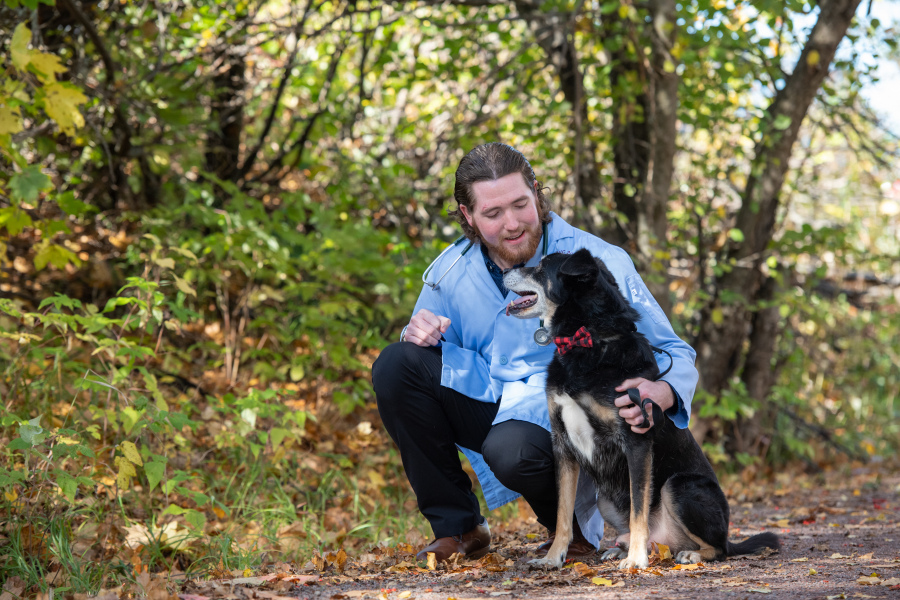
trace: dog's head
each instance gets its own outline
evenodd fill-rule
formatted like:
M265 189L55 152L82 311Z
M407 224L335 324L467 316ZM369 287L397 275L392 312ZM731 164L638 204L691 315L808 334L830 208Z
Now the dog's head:
M572 254L555 253L544 257L537 267L514 269L505 274L503 280L506 287L520 296L508 305L507 314L520 318L542 318L548 327L560 320L556 317L561 307L565 307L566 320L595 322L599 318L606 320L613 318L636 322L641 317L624 299L613 276L602 261L584 248Z

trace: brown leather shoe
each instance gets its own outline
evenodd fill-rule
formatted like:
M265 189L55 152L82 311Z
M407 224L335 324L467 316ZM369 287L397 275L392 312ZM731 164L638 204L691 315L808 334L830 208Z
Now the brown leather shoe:
M468 558L478 558L489 552L491 540L491 533L485 518L482 523L472 530L459 536L445 537L437 539L417 553L416 560L427 560L428 552L434 552L438 563L448 559L453 553L458 553Z
M581 535L579 531L575 534L567 549L566 559L575 558L584 558L597 552L596 548ZM534 552L539 556L545 556L555 540L555 532L553 532L547 541L541 544Z

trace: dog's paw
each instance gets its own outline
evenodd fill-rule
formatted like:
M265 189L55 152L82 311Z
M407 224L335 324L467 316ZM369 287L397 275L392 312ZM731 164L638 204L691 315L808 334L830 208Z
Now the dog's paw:
M677 553L674 561L678 564L695 564L701 562L702 558L699 552L693 551L682 551Z
M544 569L560 568L563 563L563 557L558 557L555 559L548 554L548 555L542 558L529 561L530 565Z
M619 547L614 547L609 549L600 556L601 560L611 560L620 559L627 555L624 550Z
M646 569L649 565L649 557L646 555L633 557L634 556L629 556L620 562L618 567L620 570L639 569Z

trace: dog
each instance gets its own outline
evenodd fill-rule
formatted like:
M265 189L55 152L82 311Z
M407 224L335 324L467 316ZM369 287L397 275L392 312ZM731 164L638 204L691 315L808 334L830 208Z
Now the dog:
M507 306L507 314L520 318L541 318L558 345L548 369L546 385L559 497L556 538L546 557L532 562L549 567L561 567L573 534L572 526L577 482L580 470L592 477L598 492L598 509L605 520L617 530L616 545L601 556L603 560L620 559L619 569L646 568L649 564L649 542L667 545L680 565L719 560L728 556L759 553L766 548L779 549L781 540L773 533L760 533L740 543L728 542L729 506L711 465L689 431L677 428L654 403L644 399L642 410L646 422L648 404L654 412L652 429L638 434L619 415L613 400L621 394L614 388L626 379L642 377L654 381L660 374L651 344L635 327L641 315L625 300L613 276L602 261L584 249L569 255L557 253L544 257L537 267L512 269L502 279L506 287L520 296ZM642 402L635 389L630 395L633 401Z

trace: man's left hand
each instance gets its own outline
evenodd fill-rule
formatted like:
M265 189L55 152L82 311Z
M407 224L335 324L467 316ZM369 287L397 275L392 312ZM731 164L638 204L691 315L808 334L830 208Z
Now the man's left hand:
M652 381L642 378L633 378L625 381L615 388L617 392L625 392L629 389L637 387L642 400L648 398L657 404L664 412L674 405L674 396L671 388L665 381ZM615 404L619 409L619 415L631 426L631 430L636 433L646 433L652 426L652 411L647 409L647 414L650 421L650 427L638 428L644 420L639 406L635 406L627 393L615 399Z

